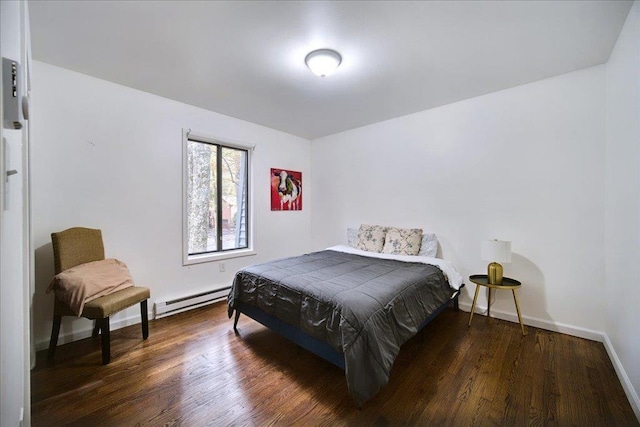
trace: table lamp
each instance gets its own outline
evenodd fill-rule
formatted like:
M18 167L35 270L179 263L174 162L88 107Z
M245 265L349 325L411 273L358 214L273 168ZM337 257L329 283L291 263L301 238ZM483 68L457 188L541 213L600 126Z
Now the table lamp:
M500 262L511 262L511 241L489 240L482 241L481 251L482 259L491 262L488 266L487 275L489 284L501 285L503 280L503 268Z

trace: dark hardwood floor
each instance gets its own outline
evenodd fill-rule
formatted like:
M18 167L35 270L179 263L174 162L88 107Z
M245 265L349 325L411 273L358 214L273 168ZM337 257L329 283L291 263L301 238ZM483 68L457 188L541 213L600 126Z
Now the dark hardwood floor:
M291 343L246 317L241 316L238 336L234 333L223 302L163 319L151 321L149 340L142 342L139 325L112 332L112 362L102 367L99 339L87 339L58 347L54 365L47 363L45 351L37 353L37 366L32 372L32 423L36 426L79 425L121 426L134 425L168 426L235 425L454 425L513 425L634 426L638 423L602 344L595 342L533 328L523 338L518 324L477 316L471 328L467 327L468 313L448 309L411 340L404 345L392 371L389 383L378 395L358 409L348 395L344 373L339 369Z

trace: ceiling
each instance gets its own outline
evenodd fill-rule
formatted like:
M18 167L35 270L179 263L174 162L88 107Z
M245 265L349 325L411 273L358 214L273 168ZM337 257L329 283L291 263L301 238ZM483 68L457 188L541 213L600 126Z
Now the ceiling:
M33 58L44 62L311 139L397 117L606 62L618 36L632 3L627 1L522 1L336 2L295 1L285 2L97 1L29 1ZM339 51L344 59L336 73L321 79L305 68L304 57L311 50L328 47Z

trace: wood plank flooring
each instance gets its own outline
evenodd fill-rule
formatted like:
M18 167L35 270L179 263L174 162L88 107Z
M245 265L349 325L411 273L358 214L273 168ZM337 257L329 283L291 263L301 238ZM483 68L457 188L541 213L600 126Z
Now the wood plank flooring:
M522 337L518 324L477 316L471 328L467 327L468 313L447 309L415 337L404 345L392 371L389 383L378 395L358 409L348 394L344 373L339 369L284 339L245 316L240 317L238 336L234 333L224 302L151 322L149 339L142 342L139 324L112 332L112 362L102 367L99 339L87 339L58 347L55 364L48 364L45 351L37 353L37 366L32 372L32 422L34 426L71 425L130 426L281 425L449 425L453 426L484 425L639 426L602 344L529 327L527 336Z

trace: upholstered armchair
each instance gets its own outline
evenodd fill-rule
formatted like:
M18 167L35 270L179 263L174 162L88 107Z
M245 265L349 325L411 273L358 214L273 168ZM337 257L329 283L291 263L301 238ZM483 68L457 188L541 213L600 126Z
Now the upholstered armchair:
M86 303L82 311L81 316L95 321L93 336L97 336L101 332L102 363L107 365L110 361L110 316L135 304L140 304L143 340L148 338L148 322L147 301L150 296L150 290L144 287L132 286L95 299ZM78 265L105 259L103 243L101 230L77 227L51 234L56 275ZM62 302L56 297L54 303L54 311L52 331L48 352L48 359L53 360L57 344L62 316L77 316L68 305Z

